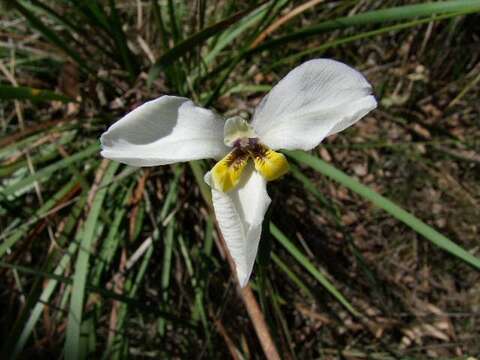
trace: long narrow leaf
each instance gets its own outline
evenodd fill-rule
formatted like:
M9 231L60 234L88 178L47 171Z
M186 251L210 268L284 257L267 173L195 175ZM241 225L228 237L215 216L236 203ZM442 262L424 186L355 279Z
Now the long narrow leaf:
M89 292L95 293L107 299L116 300L127 304L135 308L164 317L169 320L193 329L197 327L187 318L180 318L169 313L158 310L158 306L146 304L138 301L131 297L100 287L95 287L87 284L85 289ZM73 282L71 277L67 277L53 273L30 268L25 266L7 263L7 262L0 260L0 268L13 269L38 277L44 277L48 279L53 279L70 286Z
M158 60L152 67L151 72L158 72L160 68L167 66L180 57L191 51L197 46L201 45L204 41L224 30L236 23L258 7L256 6L247 10L239 12L226 19L212 25L196 33L190 37L184 40L161 56Z
M67 167L71 164L87 157L98 151L100 145L94 144L87 148L69 157L59 161L42 169L38 171L34 174L27 177L3 189L0 188L0 194L4 196L11 195L25 187L31 185L34 181L41 180L46 177L59 170Z
M52 30L47 26L40 20L31 12L17 1L12 1L11 5L28 20L31 25L36 29L48 40L54 44L61 49L69 56L80 66L92 73L95 73L82 57L64 41Z
M137 75L139 68L137 61L135 56L129 48L127 44L127 39L121 25L120 18L114 0L110 0L111 15L110 16L110 24L111 32L123 62L123 65L130 75L132 79Z
M119 166L119 163L111 162L103 178L98 191L94 198L91 209L86 220L82 238L76 261L72 287L69 313L66 333L65 352L65 360L77 360L81 352L80 343L81 331L86 282L89 271L89 258L97 227L97 223L102 207L103 202L108 188L104 186L110 182Z
M68 97L51 91L27 87L17 86L4 85L0 84L0 99L5 100L29 100L34 102L45 101L60 101L65 103L70 102L76 101Z
M283 234L271 221L269 225L270 232L305 269L320 282L323 287L328 291L349 311L356 316L360 315L353 307L350 303L322 273L311 262L293 243L290 239Z
M378 10L371 11L351 16L343 17L323 22L280 37L265 43L254 50L259 51L272 47L284 44L293 40L304 39L307 37L334 30L347 28L355 26L372 24L430 16L436 14L441 14L457 12L480 11L480 0L452 0L448 1L439 1L427 3L401 6Z
M386 33L403 30L435 21L446 20L455 17L468 14L477 11L476 9L470 9L467 11L457 12L410 21L390 26L382 27L382 28L370 31L357 33L353 35L333 40L321 45L317 47L312 47L300 52L293 54L282 59L269 66L268 69L272 69L290 62L293 62L303 57L308 55L321 53L330 48L356 41L380 35Z
M476 268L480 270L480 259L474 256L470 253L410 213L406 211L388 199L369 188L361 184L356 180L333 166L316 157L304 152L286 151L287 155L298 162L309 166L321 173L331 178L367 199L393 216L404 223L439 247Z

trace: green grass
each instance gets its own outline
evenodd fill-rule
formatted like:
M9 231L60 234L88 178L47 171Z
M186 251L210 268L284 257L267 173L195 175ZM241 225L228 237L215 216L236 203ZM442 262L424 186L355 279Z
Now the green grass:
M406 1L321 3L288 21L256 47L251 45L264 30L301 4L285 0L241 2L187 1L83 1L13 0L6 3L1 19L0 60L7 70L0 73L0 252L2 348L6 358L126 359L131 358L228 358L233 353L244 358L263 358L252 323L237 292L216 229L209 189L202 176L214 164L208 160L147 169L136 169L103 160L99 154L99 135L113 122L144 101L166 93L186 96L221 113L251 112L262 96L287 72L302 61L319 56L334 57L366 72L378 98L396 99L408 95L401 105L383 106L360 124L325 144L322 161L317 153L286 152L291 162L291 174L268 186L273 202L251 284L279 352L292 359L344 357L403 358L448 357L479 352L471 337L480 327L474 315L469 322L456 313L473 314L478 299L478 207L478 166L471 154L478 153L474 95L478 89L478 58L474 49L474 25L479 16L480 0L413 3ZM354 169L358 163L367 163L369 173L357 180ZM437 324L440 319L456 330L453 335ZM413 328L422 334L405 346ZM447 333L448 341L431 330ZM455 151L439 151L445 145Z
M363 185L348 175L322 160L303 152L287 152L288 155L300 163L310 166L318 172L335 180L387 212L392 216L410 227L417 233L423 236L437 246L443 249L467 263L480 270L480 258L476 257L444 236L428 225L410 213L383 196Z

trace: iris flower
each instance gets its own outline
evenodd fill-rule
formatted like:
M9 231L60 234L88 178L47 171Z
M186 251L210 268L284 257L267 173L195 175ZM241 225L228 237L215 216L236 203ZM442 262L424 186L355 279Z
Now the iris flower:
M256 109L250 123L239 117L224 119L213 111L197 106L187 98L172 96L162 96L138 107L115 123L101 136L102 156L133 166L155 166L208 158L217 159L217 163L205 176L206 183L211 187L214 210L221 231L234 262L239 283L242 287L246 285L252 271L261 235L263 219L271 201L267 192L267 182L279 178L288 171L288 163L283 154L276 151L280 149L308 151L316 147L325 137L339 132L353 124L377 106L372 93L371 86L361 73L342 63L327 59L314 59L306 62L289 72L263 99Z

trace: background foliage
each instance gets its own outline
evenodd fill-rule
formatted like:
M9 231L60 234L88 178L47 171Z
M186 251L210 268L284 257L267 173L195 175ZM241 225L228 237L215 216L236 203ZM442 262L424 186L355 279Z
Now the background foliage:
M479 153L480 0L461 0L436 2L352 0L344 1L232 1L128 0L90 1L4 0L0 20L0 245L2 353L12 358L241 358L262 358L263 354L222 253L202 174L213 164L207 161L138 170L99 158L98 137L111 123L144 101L165 94L179 94L225 114L249 113L276 81L301 62L316 57L336 58L361 70L373 84L380 107L345 133L328 138L320 148L308 154L288 152L292 172L269 188L273 202L251 283L277 346L285 359L465 357L479 353L480 309L478 219L480 214Z

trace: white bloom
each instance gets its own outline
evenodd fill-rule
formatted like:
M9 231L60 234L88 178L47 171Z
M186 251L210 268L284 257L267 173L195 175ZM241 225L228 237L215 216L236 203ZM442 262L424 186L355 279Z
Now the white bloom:
M362 74L342 63L326 59L316 59L304 63L293 70L275 86L257 107L250 124L237 117L226 120L209 110L196 106L187 98L164 96L146 103L132 111L110 127L101 137L102 153L104 157L135 166L154 166L207 158L221 159L205 176L205 180L212 188L213 203L217 220L235 265L240 286L245 286L251 274L259 243L264 215L271 201L266 190L267 181L276 179L289 170L285 156L273 150L284 149L296 149L309 150L315 147L327 136L338 132L353 124L376 107L376 100L371 94L371 86Z

